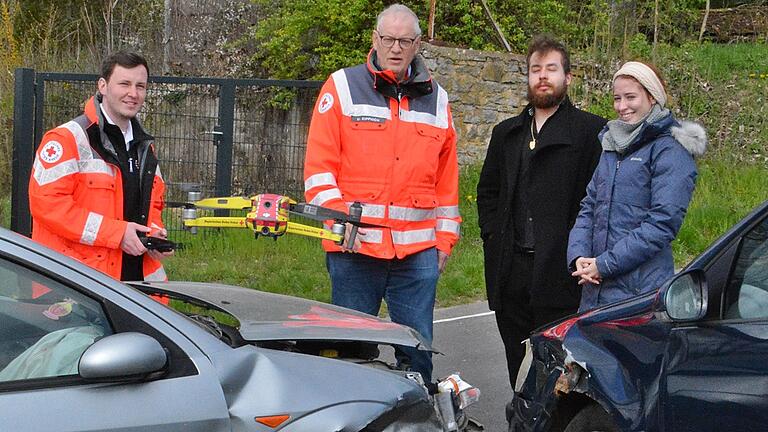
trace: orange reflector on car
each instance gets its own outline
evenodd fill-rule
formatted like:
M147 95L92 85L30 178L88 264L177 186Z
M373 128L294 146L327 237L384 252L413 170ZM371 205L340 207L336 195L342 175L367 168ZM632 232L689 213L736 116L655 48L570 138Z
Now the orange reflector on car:
M287 420L289 419L289 415L278 415L274 416L255 417L255 421L265 425L272 428L276 428Z

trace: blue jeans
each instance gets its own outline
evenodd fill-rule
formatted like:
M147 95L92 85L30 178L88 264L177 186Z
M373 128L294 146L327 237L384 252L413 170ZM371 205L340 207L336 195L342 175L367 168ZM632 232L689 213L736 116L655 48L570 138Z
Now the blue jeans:
M326 254L326 262L332 284L332 303L338 305L376 316L380 309L382 298L386 301L391 321L414 328L431 344L433 336L432 326L436 287L439 276L437 251L434 247L400 259L381 259L359 254L335 252ZM399 366L409 362L411 369L422 374L425 382L431 381L432 366L431 353L408 347L396 346L395 353Z

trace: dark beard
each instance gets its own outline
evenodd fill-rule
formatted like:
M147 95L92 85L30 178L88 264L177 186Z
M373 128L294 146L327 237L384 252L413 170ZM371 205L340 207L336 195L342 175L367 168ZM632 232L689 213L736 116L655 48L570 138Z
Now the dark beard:
M554 88L554 93L541 95L536 95L533 91L529 84L527 94L528 99L535 109L546 109L558 106L564 99L567 94L567 86L557 87Z

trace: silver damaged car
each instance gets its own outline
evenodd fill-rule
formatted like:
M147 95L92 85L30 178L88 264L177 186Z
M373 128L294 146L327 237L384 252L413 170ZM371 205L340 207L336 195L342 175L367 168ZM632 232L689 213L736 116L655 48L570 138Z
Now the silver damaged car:
M194 283L138 283L130 287L8 230L0 230L0 431L202 431L369 432L470 430L473 426L462 413L462 403L477 395L430 392L417 374L397 370L377 358L378 346L397 344L432 349L413 329L327 304L229 286ZM145 295L151 294L170 301L171 309Z

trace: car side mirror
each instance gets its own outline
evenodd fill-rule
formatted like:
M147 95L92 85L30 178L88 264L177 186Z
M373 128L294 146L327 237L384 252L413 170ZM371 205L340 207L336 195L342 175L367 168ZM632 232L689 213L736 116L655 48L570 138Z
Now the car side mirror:
M79 360L78 371L81 377L88 380L103 381L139 381L147 378L154 373L161 372L167 363L167 353L157 340L145 334L133 332L126 332L107 336L99 340L86 349Z
M703 271L699 270L693 270L678 274L670 281L662 292L664 303L668 316L675 321L689 321L703 318L706 313L707 303L706 287L704 282L705 278Z

